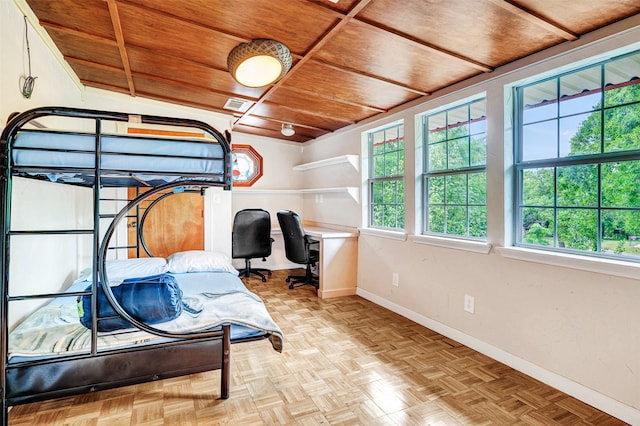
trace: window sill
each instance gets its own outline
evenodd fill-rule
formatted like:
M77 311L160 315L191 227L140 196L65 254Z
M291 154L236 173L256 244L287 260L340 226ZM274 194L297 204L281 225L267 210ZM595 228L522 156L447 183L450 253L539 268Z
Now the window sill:
M496 249L503 257L520 260L570 268L592 272L640 280L640 264L636 264L627 262L608 259L601 259L563 253L549 252L544 251L518 247L497 247Z
M406 241L407 237L406 233L402 231L394 231L384 230L372 228L359 228L360 235L366 235L385 238L390 239L401 241Z
M415 243L429 245L460 250L486 254L490 252L492 245L489 243L482 241L477 241L462 239L440 237L428 235L412 235L411 240Z

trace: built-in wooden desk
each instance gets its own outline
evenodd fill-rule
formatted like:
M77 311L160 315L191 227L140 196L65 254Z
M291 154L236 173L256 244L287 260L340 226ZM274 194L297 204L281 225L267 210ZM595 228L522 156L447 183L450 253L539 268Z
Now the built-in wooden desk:
M318 297L323 298L329 298L356 294L357 280L357 245L358 231L345 231L325 228L304 224L304 230L310 236L320 241L319 280Z

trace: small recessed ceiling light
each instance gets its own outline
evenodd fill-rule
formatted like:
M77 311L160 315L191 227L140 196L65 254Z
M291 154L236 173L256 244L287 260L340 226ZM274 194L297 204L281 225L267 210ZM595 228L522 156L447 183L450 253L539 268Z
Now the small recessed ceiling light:
M289 137L294 135L295 134L295 130L292 124L288 123L283 123L281 129L281 133L285 136Z

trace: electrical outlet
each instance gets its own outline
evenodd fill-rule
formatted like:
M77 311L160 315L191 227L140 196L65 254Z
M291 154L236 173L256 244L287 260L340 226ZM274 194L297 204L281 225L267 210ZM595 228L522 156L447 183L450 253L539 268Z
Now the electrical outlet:
M464 304L464 310L472 314L475 312L475 300L473 296L466 294L465 293Z
M398 287L399 285L399 274L394 272L392 275L392 286Z

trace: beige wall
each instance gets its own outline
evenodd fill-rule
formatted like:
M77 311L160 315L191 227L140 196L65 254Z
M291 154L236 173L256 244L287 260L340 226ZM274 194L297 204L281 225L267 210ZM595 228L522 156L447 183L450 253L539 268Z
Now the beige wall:
M407 197L406 233L398 235L362 231L359 238L358 294L453 338L634 424L640 424L640 308L640 265L621 265L614 262L580 261L567 257L540 257L535 253L524 253L524 260L513 259L511 246L511 158L510 85L595 56L602 59L621 52L620 48L640 48L640 21L623 22L617 29L625 30L621 35L609 38L612 28L585 37L577 42L563 45L509 67L476 79L467 87L460 85L381 119L364 123L309 143L305 150L305 161L315 161L328 156L350 153L359 154L366 168L366 151L361 150L363 132L399 119L404 119L406 134L406 170L405 181ZM485 253L475 252L469 243L442 247L413 236L420 233L420 189L421 152L414 126L416 115L479 94L486 93L488 113L488 242ZM365 193L356 213L347 207L341 224L366 227L366 186L363 179L350 178L344 184L361 186ZM337 220L333 205L316 205L308 216L328 221ZM313 178L321 182L338 179L329 168L317 171ZM475 314L463 310L465 294L475 297ZM392 286L392 273L399 273L399 287Z

